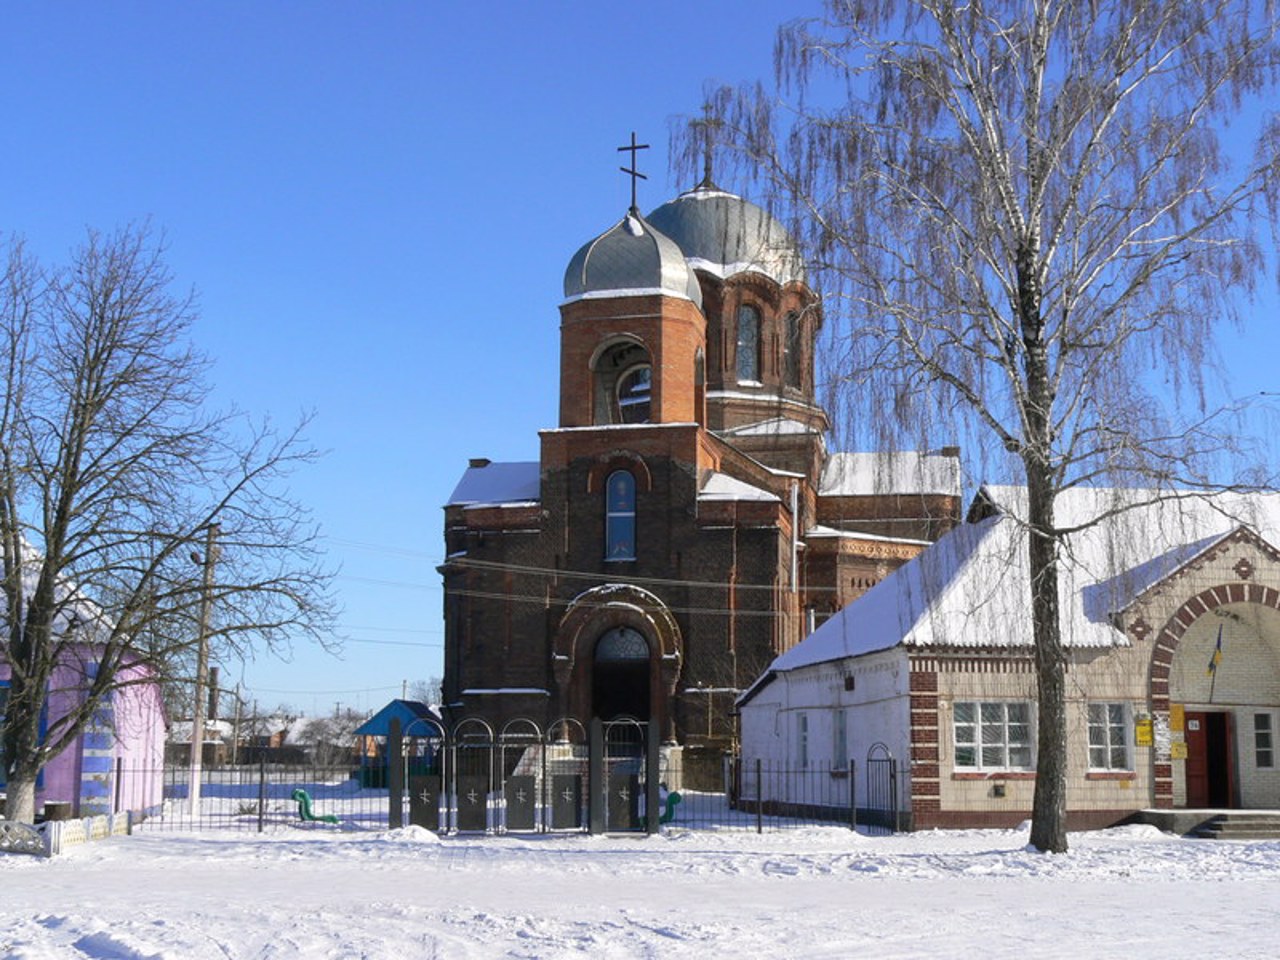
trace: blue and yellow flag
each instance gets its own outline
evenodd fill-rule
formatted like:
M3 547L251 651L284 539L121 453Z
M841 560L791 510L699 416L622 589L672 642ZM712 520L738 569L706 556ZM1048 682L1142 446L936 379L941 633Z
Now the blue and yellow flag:
M1215 649L1210 659L1206 674L1213 677L1222 659L1223 626L1220 622Z

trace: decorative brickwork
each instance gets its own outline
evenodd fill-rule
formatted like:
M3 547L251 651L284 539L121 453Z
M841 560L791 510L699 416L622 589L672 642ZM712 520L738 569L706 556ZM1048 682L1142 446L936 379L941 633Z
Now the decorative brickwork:
M921 818L941 809L940 766L938 762L940 741L938 703L939 684L935 661L930 658L919 661L911 660L908 683L910 694L910 768L909 786L913 823Z

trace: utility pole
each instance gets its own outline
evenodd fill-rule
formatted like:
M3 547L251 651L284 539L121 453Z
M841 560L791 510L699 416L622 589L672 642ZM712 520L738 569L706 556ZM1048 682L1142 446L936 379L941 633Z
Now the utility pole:
M215 523L207 526L205 551L202 560L198 554L192 553L192 561L203 564L203 579L198 630L197 670L193 712L188 793L190 802L190 812L193 818L199 815L205 718L205 692L208 681L208 634L214 570L218 549L216 540L221 528Z

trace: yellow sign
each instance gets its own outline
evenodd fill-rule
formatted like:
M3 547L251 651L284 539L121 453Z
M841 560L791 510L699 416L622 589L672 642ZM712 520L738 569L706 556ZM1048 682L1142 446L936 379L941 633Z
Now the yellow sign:
M1173 704L1170 708L1170 730L1174 732L1180 732L1184 730L1185 722L1185 713L1183 705L1179 704Z
M1153 724L1152 719L1148 716L1142 716L1135 719L1135 746L1151 747L1153 743Z
M1170 758L1176 760L1186 760L1188 753L1188 746L1186 742L1182 741L1173 741L1170 745Z

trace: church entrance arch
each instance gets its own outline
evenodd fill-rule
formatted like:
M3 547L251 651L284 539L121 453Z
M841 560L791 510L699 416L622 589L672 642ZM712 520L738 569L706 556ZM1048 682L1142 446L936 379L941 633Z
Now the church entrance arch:
M651 653L648 642L640 631L626 625L613 627L605 631L595 645L592 678L592 715L606 721L622 719L648 720L650 712L650 667Z
M684 659L684 644L679 626L667 605L650 591L631 584L606 584L584 591L569 606L557 629L552 652L557 701L562 714L585 720L594 716L607 720L624 717L657 723L663 740L674 743L674 719L670 708Z

